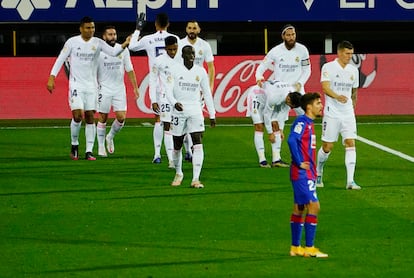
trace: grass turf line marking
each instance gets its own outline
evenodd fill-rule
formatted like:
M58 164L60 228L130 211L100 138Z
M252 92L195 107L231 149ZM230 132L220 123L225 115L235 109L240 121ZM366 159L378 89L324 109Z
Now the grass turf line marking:
M403 153L392 149L377 143L368 139L364 138L360 136L357 136L357 140L358 140L371 146L375 147L379 149L397 156L407 160L411 162L414 162L414 157L412 157Z

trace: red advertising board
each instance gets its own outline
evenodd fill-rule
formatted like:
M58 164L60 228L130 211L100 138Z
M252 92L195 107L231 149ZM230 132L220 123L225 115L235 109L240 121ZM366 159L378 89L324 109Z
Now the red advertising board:
M0 58L0 119L44 119L51 118L55 119L71 117L67 100L68 82L62 69L56 80L56 90L50 95L45 86L55 58L11 58ZM359 67L361 73L357 107L356 111L357 115L393 115L414 114L414 89L411 82L412 74L414 70L414 54L359 54L353 56L353 63ZM246 98L248 89L255 84L255 71L263 56L215 56L216 77L214 92L214 100L217 113L217 117L244 117L246 110ZM148 93L148 73L146 57L132 57L141 95L137 106L134 99L131 85L126 77L128 101L128 118L145 118L152 117ZM311 77L304 88L309 92L322 91L319 80L321 64L334 58L333 54L326 56L311 55L312 71Z

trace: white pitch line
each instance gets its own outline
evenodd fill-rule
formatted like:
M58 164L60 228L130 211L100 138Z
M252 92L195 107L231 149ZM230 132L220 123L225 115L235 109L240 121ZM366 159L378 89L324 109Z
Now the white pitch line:
M357 140L358 140L365 143L369 145L377 148L384 151L395 155L407 160L411 162L414 162L414 157L412 157L403 153L392 149L377 143L365 138L361 137L362 136L357 136Z

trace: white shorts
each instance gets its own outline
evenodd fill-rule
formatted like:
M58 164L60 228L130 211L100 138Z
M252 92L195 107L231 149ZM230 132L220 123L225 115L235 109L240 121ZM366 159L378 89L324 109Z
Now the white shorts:
M172 135L177 136L181 136L187 133L200 132L204 132L205 128L204 123L204 119L201 107L198 103L197 105L184 105L184 110L180 112L173 108L171 126Z
M69 104L71 111L76 110L92 111L96 111L97 109L97 94L96 92L92 92L80 91L76 89L70 89L68 94L68 98Z
M127 111L127 106L126 93L125 91L114 94L112 93L108 93L102 90L98 91L98 112L107 114L110 112L111 106L114 112L121 111Z
M338 139L340 133L341 135L343 144L345 139L356 139L357 135L356 120L355 115L349 115L351 116L346 116L342 118L332 118L328 116L324 116L322 122L322 134L321 139L325 142L336 142Z
M264 113L263 115L264 107L265 103L261 101L263 99L254 95L249 95L248 99L246 100L250 103L247 103L246 117L247 116L251 117L253 124L260 124L264 123Z
M160 101L159 106L160 112L158 113L160 117L160 121L163 122L171 122L172 120L172 105L168 102L166 102Z

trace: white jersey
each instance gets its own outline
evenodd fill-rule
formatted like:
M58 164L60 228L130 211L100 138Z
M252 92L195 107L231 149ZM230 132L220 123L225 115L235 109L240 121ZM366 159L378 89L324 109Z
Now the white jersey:
M256 71L256 80L260 80L264 79L263 75L267 69L272 69L273 73L273 77L275 81L282 81L293 85L298 82L302 85L300 93L304 94L305 92L304 87L311 74L311 70L309 53L306 47L302 44L296 42L294 48L288 50L283 42L270 50L258 67Z
M193 47L195 51L195 57L194 64L201 66L203 66L204 62L208 63L214 61L214 58L210 44L206 41L198 37L197 38L194 44L191 44L187 37L186 37L178 41L178 49L176 57L182 64L182 48L187 45L193 46Z
M333 118L340 118L346 115L353 115L354 113L353 105L351 97L352 95L352 90L359 87L359 73L357 68L349 63L343 68L338 62L336 58L335 60L324 64L321 70L321 82L326 81L330 82L330 87L336 94L345 96L349 99L346 103L342 103L326 95L325 101L324 114Z
M196 110L201 110L202 108L200 104L200 91L203 92L205 102L209 113L210 119L215 119L215 110L212 95L209 84L207 72L204 68L194 64L192 68L188 70L182 63L175 63L171 76L168 78L167 89L167 97L170 103L174 105L178 102L182 104L185 110L195 109Z
M128 72L133 71L133 66L130 58L130 54L128 49L124 49L122 53L116 57L113 57L101 52L98 67L98 76L97 74L99 88L101 93L112 94L125 93L126 89L125 88L124 76L125 71Z
M102 51L112 56L116 56L123 51L122 45L118 44L113 48L100 38L94 37L87 41L82 39L81 35L80 35L69 38L66 42L57 59L52 69L50 74L56 76L59 72L66 59L69 58L70 67L69 84L70 89L92 93L96 93L97 87L97 73L98 61L101 50Z
M169 36L175 36L179 41L179 37L164 30L156 32L152 34L144 36L140 39L139 38L140 33L137 29L133 34L129 46L129 50L136 52L141 50L145 50L147 54L148 58L148 69L151 70L156 57L164 53L166 53L165 48L165 38Z
M169 56L167 53L165 53L155 58L149 77L149 92L151 103L168 102L166 98L166 88L165 88L167 81L167 76L171 76L171 72L172 68L177 61Z
M271 122L274 120L281 122L287 121L290 108L286 102L286 98L290 92L294 92L296 90L288 83L284 82L272 81L267 82L263 83L263 89L265 93L266 101L263 113L265 128L270 135L273 131Z

